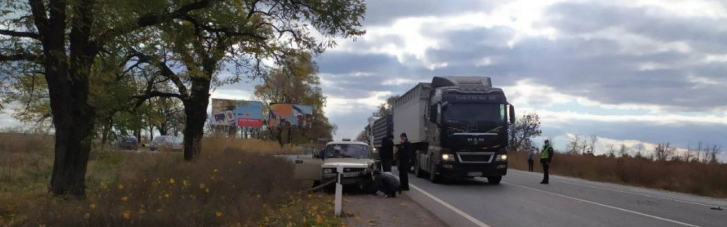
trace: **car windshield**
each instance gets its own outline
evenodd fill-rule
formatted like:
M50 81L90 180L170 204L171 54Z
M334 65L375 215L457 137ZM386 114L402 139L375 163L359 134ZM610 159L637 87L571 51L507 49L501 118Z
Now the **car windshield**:
M444 122L452 124L469 124L492 123L504 123L506 119L505 110L505 104L494 104L472 103L468 103L466 104L452 104L447 107L443 114Z
M326 157L340 157L361 158L368 158L370 156L368 146L364 145L356 144L332 144L327 146L325 150L326 154Z

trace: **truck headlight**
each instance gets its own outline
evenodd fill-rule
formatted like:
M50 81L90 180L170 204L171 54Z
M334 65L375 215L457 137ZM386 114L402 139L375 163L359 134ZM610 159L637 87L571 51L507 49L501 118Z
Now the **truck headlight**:
M333 169L331 168L325 168L324 170L323 168L323 173L326 174L328 174L333 173Z
M442 161L453 161L454 159L454 155L450 154L442 154Z
M497 155L496 157L496 161L507 161L507 155L505 154L500 154L502 155Z

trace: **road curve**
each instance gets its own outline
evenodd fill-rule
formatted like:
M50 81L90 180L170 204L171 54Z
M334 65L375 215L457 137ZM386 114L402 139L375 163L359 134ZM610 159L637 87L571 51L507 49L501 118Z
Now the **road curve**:
M727 200L702 197L690 195L611 184L587 181L568 177L551 176L551 184L547 185L538 184L542 175L510 169L500 185L488 185L486 179L465 180L446 184L433 184L426 180L409 175L412 190L406 193L413 199L452 226L528 226L669 226L727 226L727 210L714 210L718 207L727 208Z

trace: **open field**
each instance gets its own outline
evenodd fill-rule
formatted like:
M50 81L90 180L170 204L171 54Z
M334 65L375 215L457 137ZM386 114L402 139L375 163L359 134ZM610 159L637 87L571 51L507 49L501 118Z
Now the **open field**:
M156 154L93 150L87 173L87 195L84 200L51 196L47 191L53 160L53 137L46 135L7 133L0 133L0 191L0 226L39 226L51 224L55 226L157 226L310 226L339 226L343 220L332 217L332 196L323 194L309 194L302 192L309 184L291 179L293 167L288 161L273 157L269 154L292 154L300 151L296 148L280 148L277 144L263 141L220 138L206 138L203 145L203 152L199 160L191 163L183 161L181 153L161 152Z
M670 161L654 161L644 158L635 158L631 157L613 158L602 156L577 155L560 153L555 154L551 168L551 174L574 177L589 180L644 187L721 198L727 198L727 164L709 164L694 162ZM526 152L510 152L509 157L509 167L527 171L527 163ZM542 172L539 160L535 160L534 171Z

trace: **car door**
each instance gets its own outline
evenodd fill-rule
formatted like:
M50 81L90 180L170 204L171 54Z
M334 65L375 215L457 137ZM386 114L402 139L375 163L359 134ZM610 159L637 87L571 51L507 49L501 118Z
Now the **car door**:
M321 168L324 162L323 160L312 155L296 155L294 162L295 163L294 176L295 179L308 180L321 180L322 169Z

